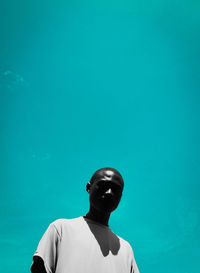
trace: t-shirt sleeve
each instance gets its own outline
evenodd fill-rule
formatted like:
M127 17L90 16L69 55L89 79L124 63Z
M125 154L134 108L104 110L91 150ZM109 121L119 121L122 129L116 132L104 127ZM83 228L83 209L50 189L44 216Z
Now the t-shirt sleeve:
M139 273L139 270L136 263L134 255L132 248L130 248L131 250L131 268L130 273Z
M133 258L131 265L131 272L129 273L139 273L139 272L135 259Z
M33 256L39 256L43 259L45 268L47 273L54 273L56 268L57 256L57 251L58 243L60 239L58 232L55 226L51 223L43 235L39 243L36 251Z

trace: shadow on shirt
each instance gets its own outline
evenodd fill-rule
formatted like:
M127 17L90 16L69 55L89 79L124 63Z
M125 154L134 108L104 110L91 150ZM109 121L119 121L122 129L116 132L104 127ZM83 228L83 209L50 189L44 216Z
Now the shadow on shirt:
M94 224L90 222L85 219L85 220L94 236L96 239L100 247L102 253L105 258L109 253L109 251L111 251L113 255L117 255L120 248L120 241L118 237L112 232L110 228L107 228L101 227L97 224Z
M90 230L94 236L100 247L103 256L105 257L108 255L110 250L113 255L117 255L120 248L120 241L118 237L112 232L110 228L106 227L103 227L97 224L92 223L85 219L84 219ZM43 259L39 256L34 256L33 259L33 263L31 267L31 272L34 273L47 273L46 269L45 268Z

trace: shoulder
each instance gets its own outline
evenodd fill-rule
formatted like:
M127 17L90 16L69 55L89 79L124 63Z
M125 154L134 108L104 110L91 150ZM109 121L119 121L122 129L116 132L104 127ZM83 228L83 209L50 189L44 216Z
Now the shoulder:
M133 254L133 250L131 245L128 241L117 235L118 239L119 237L120 243L123 247L124 248L125 248L127 252L131 255Z
M126 247L128 248L131 247L129 242L123 238L117 235L117 236L122 244Z
M65 218L61 218L54 221L50 223L50 227L51 226L56 230L60 237L62 237L62 233L79 222L80 221L80 217L76 217L78 218L67 219Z
M52 224L49 225L52 225L58 228L62 226L70 225L68 226L75 224L80 221L80 217L78 217L76 218L69 219L65 218L61 218L56 220L50 223Z
M60 218L61 219L57 219L50 223L51 226L58 227L69 223L70 219Z

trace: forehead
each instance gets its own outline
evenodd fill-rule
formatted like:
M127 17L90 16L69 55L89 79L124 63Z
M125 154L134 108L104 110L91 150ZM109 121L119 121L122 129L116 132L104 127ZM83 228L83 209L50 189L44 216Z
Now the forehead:
M110 182L118 185L122 187L124 186L124 183L122 177L118 174L111 170L105 170L98 172L95 176L94 182L96 183L98 182L98 183L102 182L106 183L104 182Z

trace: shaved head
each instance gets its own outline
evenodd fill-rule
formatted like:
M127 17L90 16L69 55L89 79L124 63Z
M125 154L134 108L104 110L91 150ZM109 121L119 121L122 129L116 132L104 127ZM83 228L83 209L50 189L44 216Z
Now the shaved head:
M101 178L106 176L109 179L107 180L112 180L113 178L117 179L121 184L123 188L124 186L124 182L122 177L120 173L115 169L110 167L106 167L104 168L98 169L93 175L90 180L91 186L95 181L100 180L101 180Z

